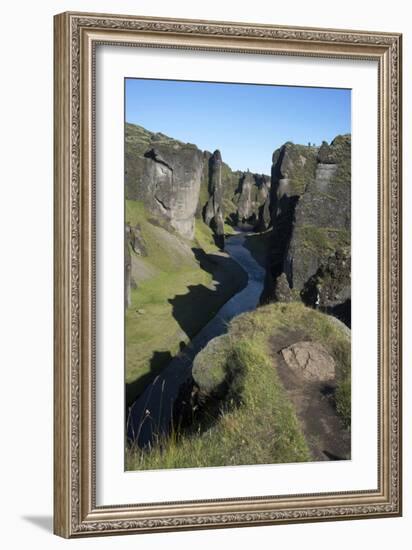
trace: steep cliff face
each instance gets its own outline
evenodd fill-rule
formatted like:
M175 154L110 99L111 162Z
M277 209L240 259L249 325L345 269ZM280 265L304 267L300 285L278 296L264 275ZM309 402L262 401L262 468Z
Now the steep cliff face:
M250 226L261 231L267 229L270 223L269 210L269 204L270 178L264 175L254 174L247 172L240 176L237 198L236 221L238 226Z
M159 219L168 224L181 235L192 240L194 236L194 220L196 209L198 205L204 158L202 151L192 144L185 144L167 137L162 134L155 134L135 125L126 124L126 132L125 185L126 199L142 201L150 212Z
M134 124L126 124L125 179L125 199L142 201L149 212L162 222L174 229L182 236L193 240L195 217L202 218L214 232L216 243L222 248L224 244L225 221L236 226L249 226L258 231L266 230L270 224L270 176L234 171L225 163L219 150L212 153L200 150L193 144L183 143L160 133L154 133Z
M257 231L264 231L270 226L270 212L269 208L270 200L270 176L240 171L233 171L222 159L221 153L217 150L212 154L208 152L204 152L207 163L205 161L200 201L202 205L201 210L205 223L212 228L217 238L218 244L222 245L224 236L224 225L225 221L231 225L239 227L248 227Z
M211 227L215 235L218 246L223 248L224 244L224 214L222 178L222 157L220 151L216 150L208 159L208 200L203 211L203 216L205 223Z
M266 292L268 298L273 299L275 281L285 270L285 260L294 227L295 209L299 199L304 193L307 186L314 180L315 175L317 148L307 147L288 142L274 152L272 159L270 198L270 207L272 228L272 239L269 262L270 270ZM290 271L287 276L290 280Z
M131 306L131 290L137 288L137 281L141 275L141 264L136 261L136 257L143 257L147 255L145 243L141 233L141 229L139 224L133 226L126 222L125 227L124 249L125 255L124 283L125 287L124 295L125 303L125 309Z
M351 145L349 136L338 136L329 147L325 143L321 148L318 156L314 180L308 184L306 191L301 198L296 208L294 230L286 260L286 265L291 265L291 275L294 288L302 289L308 280L330 257L335 256L337 251L339 256L350 257L350 184L351 180L350 159L350 149ZM328 162L322 162L326 157Z
M285 274L294 297L302 299L305 303L332 312L350 324L350 197L351 173L351 135L338 136L329 146L325 141L319 149L287 144L274 153L272 172L272 215L273 231L269 280L266 291L266 299L276 299L278 279L281 275Z

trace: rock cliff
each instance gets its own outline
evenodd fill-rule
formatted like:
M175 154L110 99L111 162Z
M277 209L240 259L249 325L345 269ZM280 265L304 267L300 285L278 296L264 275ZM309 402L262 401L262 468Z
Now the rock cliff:
M159 133L155 134L135 125L126 124L125 186L126 199L143 201L148 211L161 220L168 224L181 235L192 240L194 236L194 220L196 209L198 205L204 158L203 153L195 145L182 143Z
M300 146L288 143L273 154L271 204L273 230L269 277L265 299L276 299L276 292L279 285L278 278L285 274L295 300L301 298L307 305L315 306L335 314L350 325L350 239L351 135L337 136L329 146L325 141L320 148Z
M162 222L177 231L180 235L193 240L195 217L202 218L213 230L217 244L222 248L224 244L224 225L225 221L233 225L247 226L260 231L266 230L270 223L269 202L270 176L234 171L224 162L220 151L216 150L213 154L207 151L202 151L192 144L180 142L161 133L155 133L133 124L126 124L125 149L125 199L142 201L149 212Z
M216 150L208 159L208 199L203 211L203 216L205 223L211 227L215 235L218 246L223 248L224 244L224 224L222 174L222 157L220 151Z
M270 178L264 175L254 174L248 172L241 174L237 196L236 224L240 226L252 226L253 229L261 231L267 229L270 223L270 214L269 210L270 202L270 198L269 194L270 188Z
M126 124L125 179L125 194L127 199L141 201L149 213L159 224L172 229L182 237L193 241L195 233L195 218L202 220L212 229L216 244L222 249L224 245L225 224L260 232L265 231L272 227L269 250L267 283L262 301L278 301L301 300L308 305L333 313L350 325L350 269L351 263L350 238L351 136L347 135L337 136L330 145L324 141L320 147L299 145L289 142L273 152L271 176L233 170L224 162L220 151L202 151L192 144L180 142L160 133L154 133L136 125Z
M239 171L232 171L230 167L222 161L221 154L218 150L208 157L208 200L203 210L203 219L214 231L219 246L223 245L225 221L234 226L252 229L258 231L263 231L270 226L270 212L269 208L270 200L269 192L270 188L270 180L269 176Z

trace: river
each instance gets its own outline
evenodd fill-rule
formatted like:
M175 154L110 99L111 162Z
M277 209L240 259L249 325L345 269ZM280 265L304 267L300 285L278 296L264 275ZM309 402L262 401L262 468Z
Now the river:
M127 436L130 441L135 441L141 448L151 442L155 433L165 432L170 424L174 402L181 386L190 376L192 364L195 357L206 345L211 339L226 332L228 322L241 313L255 309L258 304L263 288L265 276L265 270L253 257L249 250L245 246L246 234L240 232L226 239L225 252L243 268L248 276L247 285L224 304L216 314L191 341L185 349L176 356L145 390L129 409L127 427Z

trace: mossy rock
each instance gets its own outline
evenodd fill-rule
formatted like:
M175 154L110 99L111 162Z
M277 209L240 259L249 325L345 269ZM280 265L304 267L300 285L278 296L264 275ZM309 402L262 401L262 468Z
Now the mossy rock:
M317 161L317 148L300 145L295 144L291 142L287 142L279 149L274 152L272 159L273 163L272 168L272 183L275 191L280 180L287 180L287 186L281 190L285 193L289 196L299 196L303 194L308 184L314 180Z
M222 335L211 340L207 345L196 357L193 364L192 373L193 378L201 393L208 396L223 396L227 387L226 381L227 377L227 367L228 349L230 349L230 340L228 335Z
M297 237L300 241L302 247L310 250L321 256L328 256L329 254L337 249L348 247L350 246L350 232L346 229L340 229L328 227L318 227L309 225L305 225L297 228Z
M314 460L310 450L311 441L307 439L288 394L279 375L281 364L280 350L303 339L312 343L317 342L334 360L336 376L336 406L337 412L346 426L350 427L351 401L351 387L350 364L351 356L350 331L333 318L296 302L287 304L281 303L268 305L235 317L228 326L228 333L211 341L198 356L193 374L199 384L211 390L220 384L228 382L228 388L222 400L208 399L199 402L195 412L197 418L195 425L186 431L179 428L172 437L166 438L153 448L144 450L132 449L126 452L126 469L145 469L222 466L305 462ZM344 427L335 437L341 439Z

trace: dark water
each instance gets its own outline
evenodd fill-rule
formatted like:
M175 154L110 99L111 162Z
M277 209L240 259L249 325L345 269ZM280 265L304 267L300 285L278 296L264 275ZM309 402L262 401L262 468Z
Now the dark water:
M136 441L141 448L152 441L153 435L166 431L170 423L174 402L178 394L180 386L190 377L191 367L196 354L213 338L226 332L228 322L241 313L255 309L258 304L263 289L265 270L257 262L244 245L246 237L244 233L239 233L226 240L225 251L244 269L248 276L248 282L245 288L236 294L222 306L218 312L192 340L186 348L168 364L161 374L157 376L130 408L128 413L127 436L129 440Z

